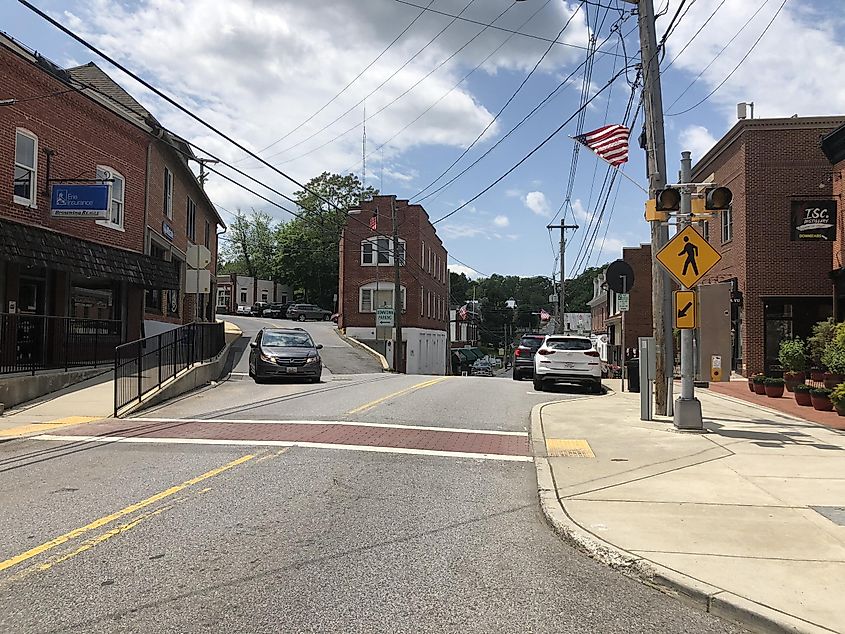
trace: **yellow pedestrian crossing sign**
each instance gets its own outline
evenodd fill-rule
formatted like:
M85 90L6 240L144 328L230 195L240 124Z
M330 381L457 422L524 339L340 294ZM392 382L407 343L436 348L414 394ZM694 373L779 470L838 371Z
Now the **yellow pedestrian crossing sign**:
M680 329L693 329L697 327L697 303L695 291L673 291L674 304L674 320L675 328Z
M656 258L681 285L691 289L721 260L721 255L692 227L688 226L678 233L657 253Z

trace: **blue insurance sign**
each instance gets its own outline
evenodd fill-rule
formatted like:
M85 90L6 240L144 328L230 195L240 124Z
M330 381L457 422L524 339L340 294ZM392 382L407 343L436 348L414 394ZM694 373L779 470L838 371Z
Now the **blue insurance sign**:
M54 184L52 188L51 203L51 216L56 217L81 218L108 218L110 207L109 184Z

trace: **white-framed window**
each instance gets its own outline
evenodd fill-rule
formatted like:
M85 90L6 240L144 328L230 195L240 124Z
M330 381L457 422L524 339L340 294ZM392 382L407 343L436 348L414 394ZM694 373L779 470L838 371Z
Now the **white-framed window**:
M173 174L166 166L164 169L164 201L163 203L165 216L169 219L173 219Z
M109 189L110 208L109 217L105 219L96 221L98 224L120 230L124 230L125 178L113 168L107 166L99 165L96 168L96 178L108 181Z
M269 293L267 290L262 290L261 293L261 300L262 302L266 302L268 301Z
M705 220L705 221L700 222L700 226L702 235L704 237L705 241L709 242L710 237L709 233L709 222Z
M204 245L210 249L211 235L211 224L207 219L205 222L204 241Z
M727 209L720 212L721 220L721 241L723 244L732 240L733 232L732 204L730 204Z
M427 292L427 317L431 318L432 300L432 296L431 291Z
M186 208L186 220L187 224L186 231L188 239L192 242L196 244L196 203L189 197L187 197Z
M421 268L424 268L426 263L425 256L425 242L421 240L421 251L420 264Z
M386 237L374 237L365 239L361 243L361 266L375 266L377 261L379 266L386 265L393 265L394 262L390 239ZM399 265L404 267L405 261L405 240L399 239L397 253Z
M374 313L376 308L392 308L394 305L393 301L395 288L393 282L382 281L368 283L359 287L359 313ZM406 289L404 285L400 286L401 302L401 311L406 311Z
M222 286L218 288L217 301L217 306L222 307L228 307L231 302L231 288L228 286Z
M420 291L420 300L419 304L420 308L420 316L424 316L425 291L421 286Z
M247 302L247 289L245 288L241 288L240 291L240 299L239 301L241 305L245 305Z
M13 191L13 202L36 209L37 203L37 175L38 137L24 129L17 128L15 139L15 153Z

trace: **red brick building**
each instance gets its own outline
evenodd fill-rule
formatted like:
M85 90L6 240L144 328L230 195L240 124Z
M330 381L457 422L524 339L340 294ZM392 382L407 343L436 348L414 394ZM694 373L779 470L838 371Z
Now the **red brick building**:
M647 243L637 247L623 247L622 260L630 265L634 274L634 284L629 293L629 309L625 314L624 342L622 330L622 313L619 309L617 294L610 289L606 290L607 298L605 302L597 304L596 308L603 306L606 311L604 316L593 314L594 325L597 321L603 321L609 344L608 362L620 366L624 358L636 357L639 337L653 337L651 266L651 247ZM628 354L623 356L623 349L628 349Z
M0 81L12 102L0 108L0 160L6 177L0 179L0 313L96 318L119 321L122 339L138 338L164 321L172 324L194 322L194 298L181 292L186 251L189 244L205 244L212 253L212 268L216 262L217 228L223 224L187 163L192 154L187 144L162 128L152 115L93 63L65 70L5 36L0 36ZM106 219L52 217L50 188L57 183L76 180L109 184L109 211ZM205 319L214 317L209 294L201 313Z
M795 117L779 119L741 119L693 168L693 181L714 182L733 190L732 208L702 223L706 239L722 254L722 261L704 278L703 283L727 283L731 285L730 325L733 341L733 367L746 375L776 369L779 344L784 337L808 337L813 324L830 316L832 311L832 284L830 275L833 247L833 234L804 221L806 211L832 199L831 164L822 152L821 139L845 122L844 117Z
M406 346L405 367L408 373L425 374L443 374L446 369L446 352L448 345L449 310L447 253L424 208L392 196L376 196L371 200L362 202L359 209L352 209L340 242L339 299L339 326L349 335L385 350L389 362L393 356L390 341L393 337L393 327L375 327L376 308L394 306L394 258L398 256L400 267L403 342ZM392 243L392 208L395 203L400 246L398 254L394 254ZM370 229L370 223L375 217L376 229Z
M841 218L845 204L845 123L825 136L822 140L822 150L832 165L831 180L831 195L832 201L835 205L836 219L836 237L833 247L831 277L834 283L833 294L833 305L834 315L839 322L845 320L845 223Z

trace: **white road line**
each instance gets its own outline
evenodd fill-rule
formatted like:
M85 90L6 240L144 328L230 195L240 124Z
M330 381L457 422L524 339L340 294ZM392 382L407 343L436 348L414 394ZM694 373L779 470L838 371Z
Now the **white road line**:
M491 454L403 448L291 441L255 440L229 440L140 437L106 436L69 436L46 434L29 438L32 440L119 443L146 444L184 444L238 446L299 447L306 448L329 449L430 456L506 461L532 462L534 457L497 454Z
M430 431L438 431L477 434L485 434L507 436L528 436L528 432L512 431L506 431L427 426L389 424L366 422L319 420L274 420L252 419L216 419L140 417L124 419L129 422L180 423L186 422L195 423L232 423L255 424L281 424L359 426L393 429L406 429Z

